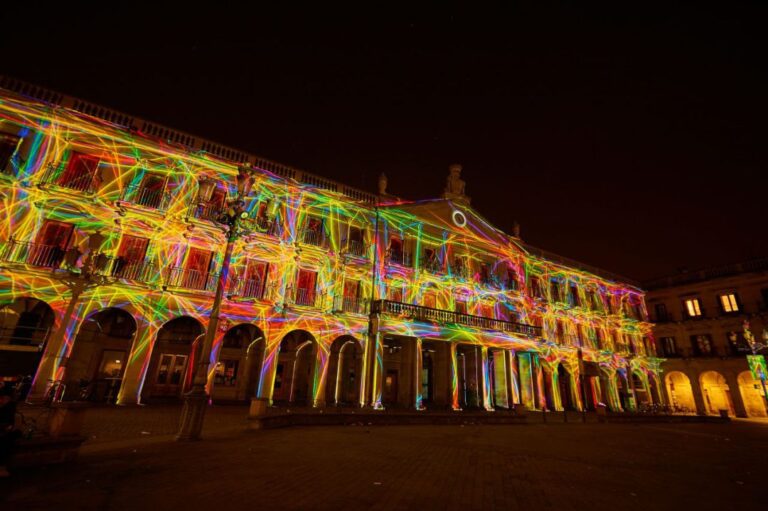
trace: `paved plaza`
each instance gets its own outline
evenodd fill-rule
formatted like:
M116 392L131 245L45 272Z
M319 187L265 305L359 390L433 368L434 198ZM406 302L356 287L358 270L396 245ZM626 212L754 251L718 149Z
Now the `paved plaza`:
M380 427L358 426L310 427L245 432L244 407L217 407L207 416L204 442L178 443L171 441L179 412L178 407L95 409L84 425L89 438L75 464L17 471L11 479L0 482L0 509L182 509L349 510L369 509L424 510L551 509L555 510L648 509L766 509L765 466L768 449L768 422L738 420L728 424L608 424L569 422L537 423L534 415L526 425L400 426Z

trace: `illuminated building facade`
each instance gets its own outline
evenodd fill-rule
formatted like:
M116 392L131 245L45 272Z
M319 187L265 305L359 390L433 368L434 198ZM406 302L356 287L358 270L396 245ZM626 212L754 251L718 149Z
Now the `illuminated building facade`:
M65 399L77 397L78 381L90 381L89 399L128 404L178 397L190 386L226 241L219 214L233 195L238 167L247 165L258 170L246 208L249 214L234 252L217 334L210 357L208 386L214 401L244 401L256 396L274 403L385 408L496 409L521 404L533 409L594 408L601 403L616 411L660 400L659 369L641 290L612 276L541 251L493 227L470 207L458 166L453 166L442 198L409 203L388 195L383 176L375 195L124 114L4 78L0 108L2 219L0 265L2 376L34 372L33 398L44 395L52 380L66 383Z
M648 282L648 307L653 321L658 355L663 358L664 384L670 403L700 414L717 415L720 410L728 410L731 416L752 417L767 417L761 382L753 377L745 357L753 352L745 337L745 320L758 345L768 343L768 260L763 259L680 274Z

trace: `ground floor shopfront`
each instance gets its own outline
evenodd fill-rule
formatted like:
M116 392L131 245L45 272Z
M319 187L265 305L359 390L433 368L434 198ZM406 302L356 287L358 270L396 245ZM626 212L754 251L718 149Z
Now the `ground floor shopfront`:
M208 389L214 401L229 402L263 398L276 405L471 410L490 410L524 405L531 409L564 410L594 409L603 405L614 411L633 409L641 404L663 402L657 368L642 359L626 360L615 355L584 353L580 358L577 349L546 344L534 336L476 328L453 329L433 324L417 324L405 318L377 315L372 322L367 314L326 313L307 307L292 306L278 310L272 303L225 303L209 360L201 365L203 334L207 325L207 298L148 292L139 296L125 289L104 287L74 301L65 293L48 295L11 291L0 316L7 347L24 347L27 359L22 370L33 376L30 397L42 399L54 381L65 387L64 398L128 404L177 399L190 388L197 367L208 367Z

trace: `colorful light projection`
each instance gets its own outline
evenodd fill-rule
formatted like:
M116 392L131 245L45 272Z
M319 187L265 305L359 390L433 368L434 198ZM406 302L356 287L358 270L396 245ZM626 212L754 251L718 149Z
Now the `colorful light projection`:
M519 241L500 232L473 211L444 201L390 202L375 206L354 201L337 193L305 186L262 170L246 203L246 232L236 245L231 267L231 290L222 311L223 325L211 350L209 390L226 330L240 324L255 324L263 335L264 355L258 375L257 396L273 398L281 343L290 332L305 331L312 337L301 349L314 349L310 391L314 405L324 403L329 379L338 382L339 375L327 375L332 342L341 336L350 336L362 343L363 354L359 378L359 403L382 407L384 354L381 333L417 339L417 364L421 364L422 338L450 343L452 407L459 408L456 344L482 345L482 406L491 407L491 381L501 377L489 374L489 348L510 350L518 356L514 371L514 401L543 408L548 393L555 409L563 407L557 365L566 366L575 403L581 404L577 350L583 351L583 361L600 365L605 375L608 404L617 409L616 373L631 359L635 369L657 378L658 362L641 339L650 337L641 291L532 254ZM105 265L117 258L126 237L147 239L140 275L122 279L105 266L103 284L90 286L73 304L72 285L61 270L40 269L20 255L0 272L0 298L5 304L23 296L35 296L53 307L58 328L68 307L75 317L57 346L47 346L35 383L38 392L49 379L63 379L80 324L91 315L110 306L128 311L138 323L119 396L120 403L141 401L160 328L174 317L190 316L206 327L212 293L205 283L221 269L225 236L214 215L233 193L237 165L61 108L55 108L5 93L0 104L0 131L21 138L11 170L0 175L3 214L0 229L5 258L24 243L33 246L46 222L56 221L73 226L67 249L76 249L80 256L61 266L77 273L90 256L105 255ZM385 299L480 317L541 326L542 338L469 324L412 321L409 317L386 314L371 323L366 312L371 301ZM262 295L249 297L235 289L256 261L266 263ZM95 161L92 173L73 186L73 162L83 154ZM200 202L199 182L214 179L216 199ZM87 247L89 236L97 231L105 236L104 244L92 255ZM423 408L423 396L417 391L413 407ZM344 310L347 303L363 303L358 310ZM312 278L298 279L301 269Z

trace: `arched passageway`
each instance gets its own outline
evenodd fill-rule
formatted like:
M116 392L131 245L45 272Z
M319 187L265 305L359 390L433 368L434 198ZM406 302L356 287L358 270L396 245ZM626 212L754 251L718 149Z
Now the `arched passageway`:
M202 336L204 330L200 322L190 316L182 316L166 322L158 332L152 352L151 359L145 378L145 384L141 395L146 398L177 398L190 387L201 346Z
M558 376L558 382L561 405L563 410L578 410L577 404L574 399L574 392L573 381L570 373L563 364L558 364L557 374Z
M55 322L55 315L51 307L45 302L32 298L20 298L0 308L0 378L6 381L12 381L22 378L35 376L44 350Z
M130 314L118 308L107 308L90 316L82 323L74 341L72 351L66 364L66 380L67 390L65 398L110 403L115 403L121 385L128 356L130 352L137 327L136 322Z
M212 392L212 398L216 401L246 401L256 396L257 387L264 355L265 345L265 339L262 331L253 324L240 324L229 329L223 337L214 372Z
M326 404L334 406L356 407L360 405L360 391L363 351L358 341L353 336L341 336L334 341L331 346L326 385Z
M647 406L653 403L652 397L651 397L645 376L640 371L633 371L632 376L633 380L634 392L637 406Z
M314 404L314 399L316 364L318 346L313 336L304 330L296 330L288 333L283 339L280 344L273 391L273 402L285 404L292 403L311 406Z
M754 379L750 371L744 371L739 374L737 379L739 388L746 412L748 417L764 417L768 416L766 412L766 402L764 397L762 385L759 380Z
M669 373L665 376L665 380L670 403L674 411L685 413L696 413L696 407L691 384L689 378L683 373L679 371L674 371Z
M735 412L730 393L730 389L723 375L715 371L706 371L700 375L700 384L706 413L710 415L719 415L720 410L727 410L731 416L735 415Z
M483 375L481 347L476 345L460 345L457 346L457 374L459 398L459 406L463 409L478 409L483 407Z

